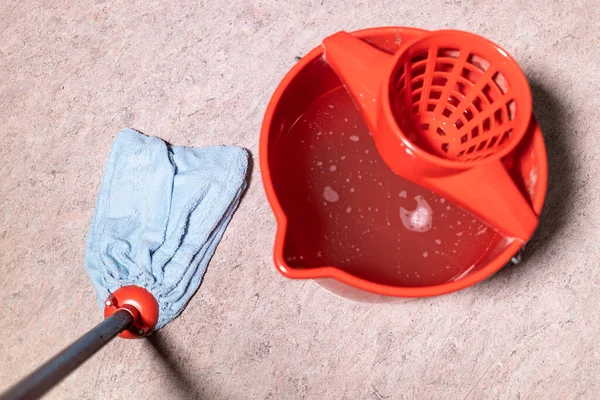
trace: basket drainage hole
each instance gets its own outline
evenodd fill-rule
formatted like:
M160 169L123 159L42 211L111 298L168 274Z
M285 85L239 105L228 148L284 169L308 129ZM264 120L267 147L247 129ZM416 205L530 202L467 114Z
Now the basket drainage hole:
M488 132L490 129L490 119L488 118L486 118L483 123L483 130L484 132Z
M434 70L436 72L451 72L453 68L453 64L437 62L436 63Z
M508 91L508 83L505 77L501 72L497 72L492 78L495 83L498 87L500 91L504 94Z
M438 127L436 131L439 136L446 136L446 134L444 130L442 128Z
M457 82L455 86L455 90L463 95L466 95L466 87L463 83L459 82Z
M423 87L423 80L419 80L417 81L413 81L412 86L411 86L413 91L414 91Z
M426 69L425 65L423 65L412 69L412 76L414 77L418 77L424 74Z
M432 86L441 86L441 87L445 86L448 81L448 79L444 77L434 77L432 80Z
M477 97L473 100L473 104L479 113L480 112L481 112L483 108L482 106L482 102L481 98Z
M501 145L507 141L510 137L512 134L512 129L511 129L506 132L505 132L499 142L499 145Z
M494 116L495 122L499 125L503 124L502 123L502 109L499 109L495 111Z
M489 102L490 104L494 102L494 99L492 94L492 90L490 86L488 85L486 85L482 90L483 93Z
M509 120L513 120L515 118L516 110L516 104L514 100L512 100L507 103L507 112Z
M436 100L441 98L441 92L433 90L430 93L430 98Z
M486 71L490 66L490 62L484 58L475 54L471 54L467 59L467 62L474 66L483 71Z
M437 53L437 57L444 57L457 59L458 58L460 54L460 50L455 48L440 48Z
M429 53L426 52L419 54L413 57L411 60L412 63L416 63L424 60L427 58L428 54Z
M464 113L463 111L464 116L467 121L471 121L473 117L473 114L470 109L465 109Z

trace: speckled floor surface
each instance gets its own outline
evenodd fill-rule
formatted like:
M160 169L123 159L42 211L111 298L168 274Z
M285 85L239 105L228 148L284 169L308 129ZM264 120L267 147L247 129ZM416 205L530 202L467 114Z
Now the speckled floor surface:
M53 399L299 399L596 399L600 394L600 210L600 67L600 2L482 1L363 2L335 1L191 2L120 1L116 2L18 1L0 1L0 389L4 389L100 321L101 314L82 264L85 237L90 222L106 156L116 131L129 126L179 145L233 144L248 148L255 158L250 188L215 254L200 290L182 316L149 341L116 340L47 395ZM361 304L336 297L310 281L287 281L271 265L275 223L264 194L256 159L261 119L271 93L298 56L312 49L329 33L382 25L467 29L500 43L516 57L532 83L536 114L545 133L550 164L549 193L541 225L520 266L505 269L484 283L452 295L397 304Z

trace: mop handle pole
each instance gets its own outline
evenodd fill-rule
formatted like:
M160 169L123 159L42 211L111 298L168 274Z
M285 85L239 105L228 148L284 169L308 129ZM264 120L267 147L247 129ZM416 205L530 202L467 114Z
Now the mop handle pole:
M23 379L5 393L0 396L0 400L37 399L43 395L120 333L131 326L134 321L133 315L125 309L119 309L87 333Z

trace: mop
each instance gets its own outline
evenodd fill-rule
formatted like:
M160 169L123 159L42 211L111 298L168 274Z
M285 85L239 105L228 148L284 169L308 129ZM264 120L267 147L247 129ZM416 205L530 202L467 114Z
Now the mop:
M147 336L171 321L181 313L199 287L209 262L239 202L246 185L248 154L244 149L231 146L216 146L204 148L191 148L170 146L159 138L146 136L131 129L125 129L117 133L105 167L101 187L86 244L84 264L94 286L99 304L104 310L105 320L89 332L28 376L3 395L1 399L33 399L41 396L117 335L126 338L139 338Z

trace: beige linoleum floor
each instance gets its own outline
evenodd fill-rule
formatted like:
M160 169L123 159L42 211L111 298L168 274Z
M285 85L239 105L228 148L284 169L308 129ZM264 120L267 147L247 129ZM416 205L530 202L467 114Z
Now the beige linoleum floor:
M4 389L100 321L101 315L82 262L85 241L106 157L116 131L129 126L179 145L235 144L248 148L255 158L251 184L210 265L203 284L185 312L151 341L114 341L47 395L52 399L495 399L596 399L600 394L600 29L600 1L589 1L329 1L114 1L18 1L0 0L0 344L0 389ZM465 291L437 298L397 304L362 304L336 297L311 281L287 281L273 269L272 256L275 222L264 195L257 160L260 123L271 93L296 58L316 46L330 33L383 25L467 29L500 43L514 55L532 82L536 114L544 130L550 164L549 191L543 221L520 266L505 269L491 279Z

